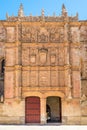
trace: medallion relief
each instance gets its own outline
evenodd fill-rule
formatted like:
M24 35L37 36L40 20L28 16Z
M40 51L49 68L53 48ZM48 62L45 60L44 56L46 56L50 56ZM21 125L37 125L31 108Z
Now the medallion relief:
M47 60L47 56L48 50L44 48L41 48L39 51L39 64L43 65L46 64Z

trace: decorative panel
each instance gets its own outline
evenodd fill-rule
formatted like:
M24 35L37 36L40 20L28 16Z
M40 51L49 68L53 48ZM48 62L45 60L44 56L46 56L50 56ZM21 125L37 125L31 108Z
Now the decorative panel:
M58 71L58 83L59 87L64 87L65 85L65 72L63 71Z
M47 51L49 50L42 48L39 50L39 64L43 64L42 65L46 63L47 61Z
M6 39L6 32L4 27L2 26L0 26L0 42L4 42Z
M57 71L51 71L51 86L56 87L58 86L58 75Z
M15 27L7 27L7 42L15 42L16 38Z
M33 69L30 73L30 83L31 87L36 86L38 86L38 71L33 71Z
M56 55L54 54L55 55L51 55L51 64L55 64L56 62Z
M29 88L30 82L30 71L22 71L22 85L23 87L27 87L28 86Z
M87 26L81 26L80 31L80 41L82 42L87 41Z
M39 86L41 86L45 87L50 86L50 71L39 71Z
M27 97L25 103L25 122L28 123L40 123L40 98L38 97Z
M37 42L37 29L33 28L35 27L29 26L22 26L22 42Z
M65 58L64 48L59 48L58 53L58 64L60 65L64 65L64 60L65 62L64 56Z
M80 42L79 41L80 36L79 38L80 35L80 32L78 27L71 27L71 41L74 43Z
M13 66L15 63L15 49L7 49L6 52L6 66Z
M22 51L22 64L25 65L29 65L29 48L23 48Z

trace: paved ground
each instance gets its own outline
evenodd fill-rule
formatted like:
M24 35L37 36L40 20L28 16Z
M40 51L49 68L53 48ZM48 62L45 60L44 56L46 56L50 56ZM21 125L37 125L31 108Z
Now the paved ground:
M87 130L87 126L61 126L63 125L58 126L48 125L50 126L45 125L41 125L39 126L40 125L36 126L25 125L27 126L23 125L0 125L0 130Z

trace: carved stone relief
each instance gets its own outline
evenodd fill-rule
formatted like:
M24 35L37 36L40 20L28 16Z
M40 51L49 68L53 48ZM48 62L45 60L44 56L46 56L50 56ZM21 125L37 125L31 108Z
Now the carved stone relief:
M22 29L22 41L25 42L37 42L37 30L34 28L30 26L23 26Z
M16 38L15 29L15 27L8 27L6 28L7 30L7 42L15 42Z
M47 54L48 50L47 49L41 48L39 51L39 64L43 65L46 64L47 60Z
M56 56L57 55L53 54L51 56L51 64L55 64L56 62Z
M6 39L6 32L4 27L2 26L0 26L0 42L4 42Z
M33 54L30 56L30 60L31 64L35 64L36 62L36 56L37 55Z
M87 26L82 26L80 29L80 41L82 42L87 41Z
M75 43L79 42L79 37L80 35L78 27L71 27L71 40L74 44Z
M26 42L35 43L35 42L42 43L49 43L47 42L55 43L59 43L64 41L64 32L63 27L56 27L54 26L50 27L46 27L45 24L43 28L43 26L41 27L37 26L39 27L29 26L22 26L22 42ZM20 27L19 29L21 30Z
M58 51L58 65L64 65L65 58L64 57L64 48L59 48Z
M38 31L38 42L40 43L44 43L48 42L49 34L45 28L41 28L40 31L39 33Z
M64 40L64 32L63 27L59 27L53 26L51 27L47 27L47 29L49 32L50 33L49 40L51 42L57 43L65 41Z

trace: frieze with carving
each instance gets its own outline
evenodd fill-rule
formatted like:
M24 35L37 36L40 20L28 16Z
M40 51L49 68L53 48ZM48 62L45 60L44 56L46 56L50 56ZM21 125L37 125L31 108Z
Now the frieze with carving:
M57 43L64 42L64 31L63 27L53 26L49 27L48 25L47 29L50 35L49 36L49 41L53 43Z
M36 26L38 27L30 26L23 26L20 28L19 26L20 31L19 29L19 34L21 31L22 35L22 42L37 43L49 43L47 42L53 43L57 43L64 42L64 31L63 27L58 27L54 26L50 27L48 25L48 27L44 25L44 27ZM21 35L20 33L19 35Z
M80 41L82 42L87 41L87 26L82 26L80 29Z
M5 38L7 38L7 42L15 42L16 38L16 31L15 27L7 27L6 29L7 33L7 37Z
M71 32L70 37L72 42L75 43L79 42L79 38L80 34L79 29L78 27L71 27L70 31L71 29Z
M41 27L38 33L38 42L41 43L47 43L49 40L49 32L45 29L47 28Z
M0 42L4 42L6 39L6 31L4 27L2 26L0 26Z
M34 28L30 26L22 26L22 42L31 42L29 43L33 42L37 42L37 29Z

